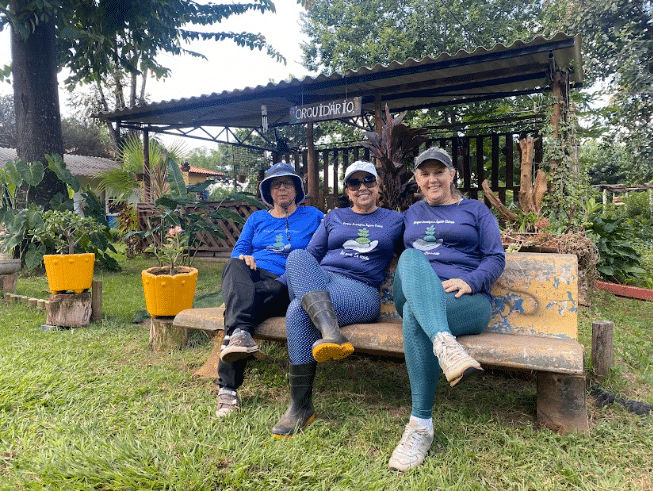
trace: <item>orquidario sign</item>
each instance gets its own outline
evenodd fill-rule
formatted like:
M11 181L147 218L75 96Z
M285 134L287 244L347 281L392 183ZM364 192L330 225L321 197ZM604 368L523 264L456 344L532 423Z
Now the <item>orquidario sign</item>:
M338 119L357 116L361 116L361 97L354 97L356 98L343 99L332 101L299 106L294 106L290 108L290 124L297 124L312 121L311 122Z

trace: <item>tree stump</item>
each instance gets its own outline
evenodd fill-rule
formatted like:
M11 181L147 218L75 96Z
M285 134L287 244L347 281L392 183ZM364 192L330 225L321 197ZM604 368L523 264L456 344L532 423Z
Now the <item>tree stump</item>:
M224 331L220 331L213 339L213 347L207 360L194 374L195 376L214 379L218 377L218 365L223 341Z
M13 273L9 274L0 274L0 290L7 292L15 292L18 275L17 273Z
M174 317L152 317L151 320L149 343L152 349L157 352L167 351L176 349L180 349L186 346L188 342L188 329L181 327L177 327L173 325Z
M50 297L47 312L47 317L46 324L49 325L65 327L83 327L89 325L91 313L91 294L88 292L78 294L72 293L66 293L52 294Z

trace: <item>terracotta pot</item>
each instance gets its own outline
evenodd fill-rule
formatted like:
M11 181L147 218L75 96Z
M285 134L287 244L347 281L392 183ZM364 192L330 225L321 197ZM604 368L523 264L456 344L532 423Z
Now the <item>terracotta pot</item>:
M147 310L152 317L174 316L183 310L192 308L198 273L198 269L189 267L177 267L175 275L170 275L167 268L155 267L141 271Z
M50 291L55 294L62 292L71 291L78 294L85 290L90 289L92 285L95 257L95 253L83 253L83 254L49 255L44 255L44 262Z

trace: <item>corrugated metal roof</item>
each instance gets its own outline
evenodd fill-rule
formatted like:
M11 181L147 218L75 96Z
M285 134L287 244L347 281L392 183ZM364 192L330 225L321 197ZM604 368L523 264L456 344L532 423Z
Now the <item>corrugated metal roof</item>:
M67 169L74 175L80 177L94 177L100 172L120 168L120 164L110 159L99 157L87 156L68 154L64 154L63 158ZM6 162L17 158L17 153L15 148L0 147L0 167L4 168Z
M435 58L427 57L420 60L410 59L402 63L379 64L328 76L320 75L249 88L149 104L97 115L100 119L118 121L128 127L162 131L174 129L208 127L257 128L261 126L261 104L267 107L269 127L289 124L289 108L294 106L361 96L363 113L373 114L376 96L394 112L498 98L545 91L549 86L551 71L558 68L570 73L570 83L580 87L583 79L579 37L560 33L551 38L537 37L528 42L518 41L509 46L498 44L490 49L479 47L472 52L462 50L453 55L444 53Z

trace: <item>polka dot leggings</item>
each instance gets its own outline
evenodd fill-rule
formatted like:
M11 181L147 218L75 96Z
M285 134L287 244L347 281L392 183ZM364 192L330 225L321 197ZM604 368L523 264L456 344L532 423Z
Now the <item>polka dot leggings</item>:
M316 363L312 353L312 346L315 341L321 338L321 334L313 324L301 305L301 296L310 291L328 291L330 295L340 326L356 323L365 323L372 322L378 317L380 309L380 301L378 289L361 282L322 269L312 255L304 250L297 249L291 252L286 263L286 272L291 302L286 314L286 326L290 364L307 364Z

